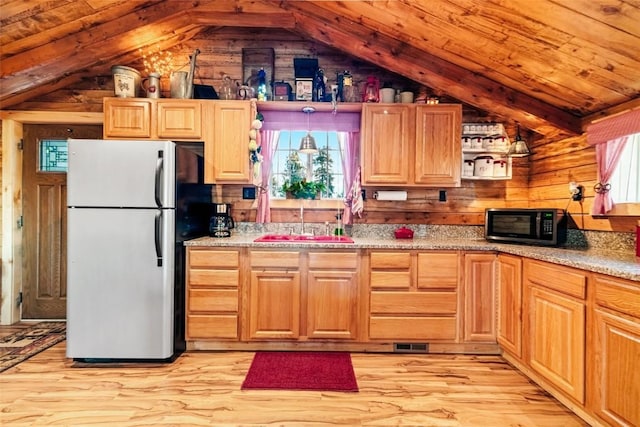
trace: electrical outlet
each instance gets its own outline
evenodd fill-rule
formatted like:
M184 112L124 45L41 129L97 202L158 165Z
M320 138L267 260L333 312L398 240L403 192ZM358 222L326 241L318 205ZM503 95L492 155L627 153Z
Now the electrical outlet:
M584 197L584 187L581 185L577 185L576 188L571 196L571 199L576 202L577 202L581 201Z
M440 190L439 193L439 201L442 202L446 202L447 200L447 195L446 190Z
M254 199L256 198L256 194L255 187L243 187L242 192L242 198L246 200L249 199Z

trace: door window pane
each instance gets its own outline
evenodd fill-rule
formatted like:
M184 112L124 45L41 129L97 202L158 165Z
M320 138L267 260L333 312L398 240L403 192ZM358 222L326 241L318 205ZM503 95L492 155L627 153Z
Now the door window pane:
M68 149L66 140L41 140L39 148L39 171L44 172L67 172L68 166Z

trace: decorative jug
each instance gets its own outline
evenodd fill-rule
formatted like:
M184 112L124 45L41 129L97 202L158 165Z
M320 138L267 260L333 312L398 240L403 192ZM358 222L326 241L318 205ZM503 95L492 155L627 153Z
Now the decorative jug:
M142 80L141 85L142 89L146 92L148 98L160 98L160 74L156 73L150 73L148 77Z

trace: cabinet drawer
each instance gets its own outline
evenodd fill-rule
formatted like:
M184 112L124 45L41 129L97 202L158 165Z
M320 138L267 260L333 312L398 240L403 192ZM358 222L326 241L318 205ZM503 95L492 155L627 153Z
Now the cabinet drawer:
M411 256L409 252L372 252L370 255L370 265L371 269L409 269L411 266Z
M417 256L417 287L421 289L430 288L457 288L458 282L459 257L457 252L451 253L419 253Z
M188 312L226 312L237 313L238 309L238 290L220 290L200 289L190 289L188 293Z
M239 268L239 251L226 251L207 249L189 249L189 267L209 267L232 268Z
M314 269L356 269L358 260L357 253L345 252L312 252L308 254L309 260L309 268Z
M456 340L456 317L372 317L370 320L370 339L390 339L432 340Z
M619 311L625 314L640 318L640 283L636 282L627 281L606 276L595 275L594 279L596 302L598 305Z
M371 313L380 314L414 314L419 315L434 314L455 315L457 310L457 294L454 292L371 292Z
M187 339L211 339L215 338L238 339L238 319L237 315L230 315L191 315L187 316L187 320L186 335Z
M190 269L188 273L189 276L188 280L189 286L203 286L226 287L238 287L239 281L239 270L235 269L224 270L202 269Z
M570 268L548 263L529 260L525 260L524 265L524 277L529 281L582 299L586 299L586 275L577 270Z
M370 274L370 283L372 289L380 288L409 289L411 282L411 275L409 271L372 271Z
M292 268L299 269L299 252L269 251L251 251L251 267L276 268Z

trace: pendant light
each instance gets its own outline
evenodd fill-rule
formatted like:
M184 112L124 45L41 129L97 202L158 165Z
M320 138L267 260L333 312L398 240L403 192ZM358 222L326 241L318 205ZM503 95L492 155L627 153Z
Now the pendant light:
M315 140L310 133L310 125L309 118L311 113L315 112L315 107L306 106L308 107L303 107L302 111L307 115L307 126L308 130L307 134L302 138L299 150L301 153L310 154L314 154L318 152Z
M515 141L511 145L507 153L507 157L523 157L530 156L531 152L525 141L521 138L519 125L517 125L517 133Z

